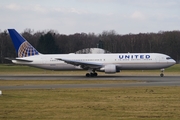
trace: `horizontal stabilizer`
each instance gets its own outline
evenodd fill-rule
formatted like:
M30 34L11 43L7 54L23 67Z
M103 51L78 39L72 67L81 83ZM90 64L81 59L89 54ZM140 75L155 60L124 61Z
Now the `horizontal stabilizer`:
M21 62L34 62L32 60L28 60L15 58L5 58L5 59L13 61L11 60L15 60Z

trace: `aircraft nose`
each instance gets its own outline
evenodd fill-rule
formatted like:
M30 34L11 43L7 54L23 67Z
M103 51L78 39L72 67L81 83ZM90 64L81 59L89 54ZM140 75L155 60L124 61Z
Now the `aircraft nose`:
M177 63L176 62L174 59L172 59L168 62L173 65Z
M173 58L173 63L176 64L176 62Z

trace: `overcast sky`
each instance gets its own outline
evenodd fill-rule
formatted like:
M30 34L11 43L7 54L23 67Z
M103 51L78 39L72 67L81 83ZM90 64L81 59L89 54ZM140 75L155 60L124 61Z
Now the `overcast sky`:
M9 28L15 28L19 32L23 32L27 28L33 29L35 31L51 30L55 30L62 34L71 34L84 32L85 33L93 33L97 34L101 33L105 30L107 31L111 30L115 30L119 34L124 34L135 33L133 34L152 32L156 33L160 31L165 31L180 30L180 0L1 0L0 7L0 30L3 31Z

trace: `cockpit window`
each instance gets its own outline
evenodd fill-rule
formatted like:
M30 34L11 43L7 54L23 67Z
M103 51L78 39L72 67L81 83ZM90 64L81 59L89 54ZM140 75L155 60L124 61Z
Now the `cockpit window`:
M173 59L170 57L165 58L168 60Z

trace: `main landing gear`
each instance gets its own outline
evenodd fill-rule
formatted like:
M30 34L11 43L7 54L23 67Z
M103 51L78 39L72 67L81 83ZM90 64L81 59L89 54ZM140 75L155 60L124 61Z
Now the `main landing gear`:
M98 74L94 71L96 70L89 70L88 69L89 73L86 73L86 77L97 77Z
M96 77L98 74L95 72L91 73L86 73L86 77Z
M164 70L166 69L161 69L161 72L160 77L164 77Z

